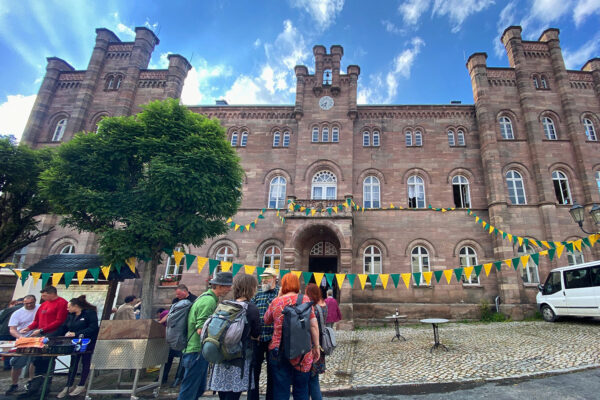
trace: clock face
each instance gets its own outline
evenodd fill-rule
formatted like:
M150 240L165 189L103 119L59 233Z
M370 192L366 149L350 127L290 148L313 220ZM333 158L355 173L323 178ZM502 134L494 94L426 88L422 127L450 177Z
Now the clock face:
M320 98L319 103L320 108L324 110L328 110L332 108L334 104L334 99L329 96L324 96Z

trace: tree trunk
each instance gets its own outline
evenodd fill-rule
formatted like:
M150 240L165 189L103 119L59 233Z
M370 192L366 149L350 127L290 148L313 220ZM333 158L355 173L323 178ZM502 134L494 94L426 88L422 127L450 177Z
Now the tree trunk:
M109 320L112 312L112 309L116 293L116 289L118 285L118 281L113 279L113 280L109 281L107 294L104 305L102 316L101 320Z
M151 319L153 316L153 301L155 285L155 277L159 259L159 255L155 254L150 262L144 262L144 267L142 273L142 286L141 297L142 301L141 314L141 319Z

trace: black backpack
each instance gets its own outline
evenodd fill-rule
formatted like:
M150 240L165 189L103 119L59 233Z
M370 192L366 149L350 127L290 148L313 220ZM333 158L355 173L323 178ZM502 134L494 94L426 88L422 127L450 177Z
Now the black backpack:
M283 321L282 334L280 348L280 358L290 360L304 355L311 351L312 347L312 342L310 330L310 318L313 302L302 303L304 295L298 294L296 304L286 306L283 310Z

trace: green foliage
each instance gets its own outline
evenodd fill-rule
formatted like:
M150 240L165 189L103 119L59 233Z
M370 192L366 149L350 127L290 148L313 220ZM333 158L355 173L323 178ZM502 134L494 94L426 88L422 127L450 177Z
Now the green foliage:
M494 312L491 310L490 303L486 299L482 299L479 305L480 313L481 314L480 319L483 322L505 322L511 320L503 314L498 312Z
M36 218L49 211L48 202L39 192L38 183L41 172L45 169L52 156L51 150L47 149L41 150L33 150L24 145L17 145L12 137L0 137L0 261L6 260L16 251L50 233L53 229L39 230Z
M537 311L532 315L528 316L523 319L523 321L542 321L543 319L541 312Z

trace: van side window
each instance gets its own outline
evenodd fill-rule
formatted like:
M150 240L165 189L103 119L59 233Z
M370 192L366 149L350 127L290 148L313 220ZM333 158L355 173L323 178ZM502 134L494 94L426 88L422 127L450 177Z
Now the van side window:
M543 290L543 294L546 295L550 295L555 293L561 290L562 289L561 285L560 272L552 272L548 277L545 284L544 285Z
M565 285L566 289L570 289L590 287L591 285L590 272L590 268L581 268L572 270L564 271Z
M590 268L591 274L591 285L594 286L600 286L600 266L594 266Z

